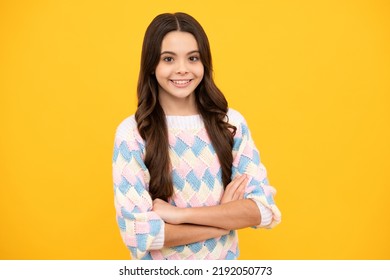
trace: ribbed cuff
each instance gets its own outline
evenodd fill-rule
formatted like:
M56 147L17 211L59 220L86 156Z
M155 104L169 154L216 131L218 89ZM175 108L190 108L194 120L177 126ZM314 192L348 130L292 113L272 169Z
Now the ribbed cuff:
M262 203L255 201L260 211L261 217L261 221L260 225L257 226L260 227L265 227L271 224L273 218L273 214L271 210L265 207Z

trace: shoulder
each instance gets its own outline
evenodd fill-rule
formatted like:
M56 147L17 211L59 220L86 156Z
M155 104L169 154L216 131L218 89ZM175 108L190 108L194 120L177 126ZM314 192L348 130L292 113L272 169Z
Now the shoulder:
M227 114L228 118L228 122L233 125L236 126L243 126L241 125L247 126L246 121L243 115L238 111L234 109L230 108L229 109Z
M118 139L130 141L133 140L139 140L140 136L137 128L137 123L134 115L131 115L121 121L116 130L116 138Z
M250 134L251 134L246 120L242 114L236 110L231 108L229 108L227 116L228 116L228 122L232 125L234 125L237 129L236 131L235 138L249 137L250 139Z

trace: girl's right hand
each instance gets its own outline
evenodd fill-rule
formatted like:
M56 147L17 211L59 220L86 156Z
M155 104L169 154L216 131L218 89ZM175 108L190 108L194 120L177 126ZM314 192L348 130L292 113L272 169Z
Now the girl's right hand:
M243 199L245 193L245 189L249 180L247 175L243 173L243 175L238 176L231 181L226 187L220 203L223 204L232 201Z

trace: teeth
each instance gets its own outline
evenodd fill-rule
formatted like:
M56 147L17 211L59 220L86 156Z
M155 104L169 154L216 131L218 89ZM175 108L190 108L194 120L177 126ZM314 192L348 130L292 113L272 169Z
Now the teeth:
M190 80L172 80L172 81L174 84L183 85L190 82Z

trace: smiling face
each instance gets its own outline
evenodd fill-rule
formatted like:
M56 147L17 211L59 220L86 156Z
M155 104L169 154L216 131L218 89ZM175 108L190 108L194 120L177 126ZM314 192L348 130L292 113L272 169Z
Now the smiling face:
M162 42L160 59L155 71L156 78L159 85L159 100L164 112L168 115L187 115L196 114L195 96L194 92L196 88L203 79L204 72L204 68L201 60L197 42L195 38L191 33L178 31L172 31L165 36Z

